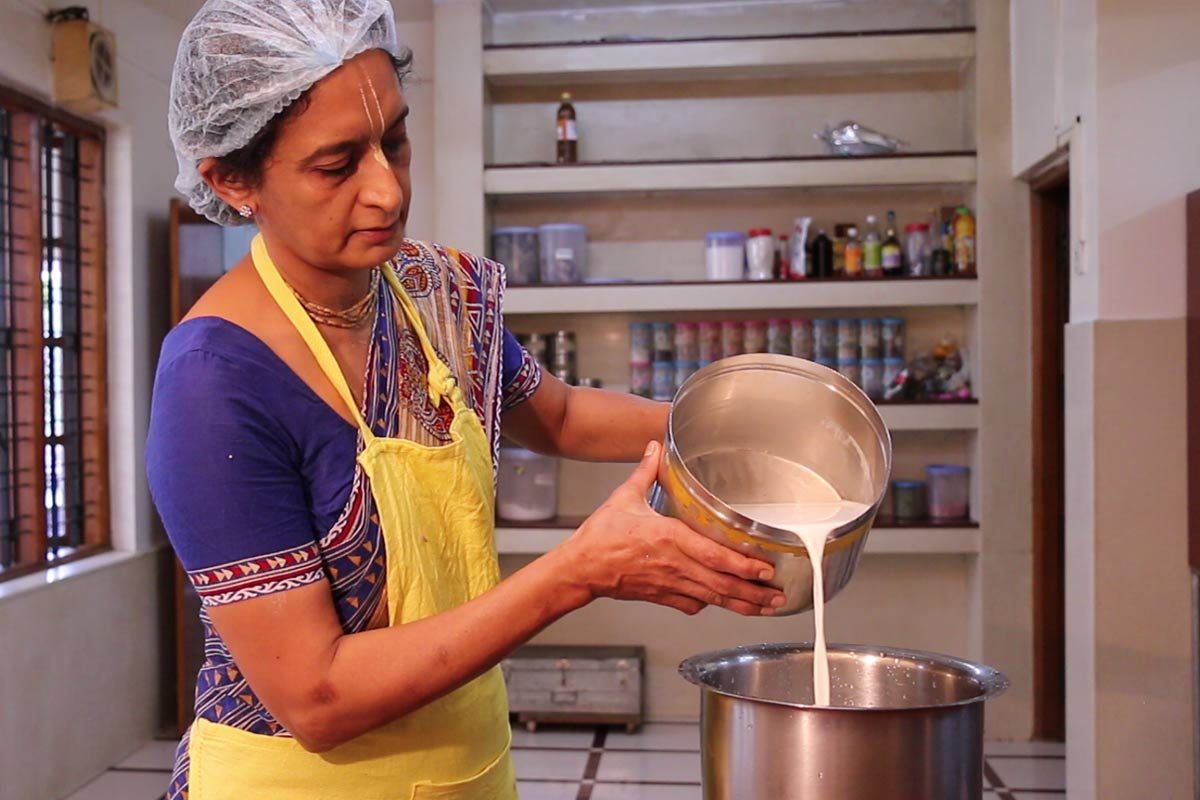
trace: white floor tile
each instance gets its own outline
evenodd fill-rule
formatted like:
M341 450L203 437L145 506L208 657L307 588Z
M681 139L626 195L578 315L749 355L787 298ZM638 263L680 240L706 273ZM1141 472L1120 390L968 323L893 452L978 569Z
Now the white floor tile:
M533 778L537 779L573 781L581 780L584 774L589 755L588 751L546 750L525 749L512 751L516 774L519 780Z
M518 792L521 800L575 800L578 794L580 782L540 782L518 781Z
M1007 789L1033 791L1051 790L1064 791L1066 787L1066 763L1064 759L1054 758L1027 759L1023 758L993 758L988 761Z
M157 800L166 792L169 776L162 773L152 772L123 772L111 771L105 773L71 796L66 800Z
M698 785L690 786L643 784L596 783L593 789L592 800L702 800L702 788Z
M150 769L173 770L175 754L179 741L157 740L152 740L144 745L117 766L127 769Z
M574 729L552 728L540 729L535 732L530 732L522 726L513 726L513 746L525 748L550 748L587 749L591 747L595 737L595 731L591 729Z
M699 753L680 753L649 751L637 752L611 752L606 750L602 755L596 777L597 781L618 781L639 782L643 781L693 783L699 783L701 779L701 758Z
M655 723L646 725L638 732L633 734L611 731L606 738L605 747L615 749L661 750L685 750L697 752L700 750L700 729L698 724L682 724Z
M985 755L1049 756L1065 756L1065 743L1061 742L1029 741L987 741L984 745Z

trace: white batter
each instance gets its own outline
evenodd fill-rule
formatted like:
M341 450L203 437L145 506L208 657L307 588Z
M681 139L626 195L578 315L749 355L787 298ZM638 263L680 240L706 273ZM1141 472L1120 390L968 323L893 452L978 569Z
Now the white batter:
M824 621L823 554L828 535L835 529L858 518L867 508L865 504L841 499L829 484L821 480L824 486L810 502L745 504L731 506L737 511L747 517L774 527L790 530L797 534L809 555L813 576L814 645L813 677L815 705L828 706L830 702L830 680Z

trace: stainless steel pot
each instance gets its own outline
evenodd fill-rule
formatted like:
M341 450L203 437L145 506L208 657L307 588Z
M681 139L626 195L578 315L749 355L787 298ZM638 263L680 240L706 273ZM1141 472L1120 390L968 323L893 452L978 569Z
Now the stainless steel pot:
M682 662L680 674L701 688L703 791L704 800L966 800L982 798L983 728L984 702L1006 690L1009 681L994 669L943 655L869 646L830 645L831 707L813 707L811 644L762 644L699 655Z
M676 517L717 542L771 562L777 571L771 584L784 592L786 601L776 614L794 614L812 607L812 571L807 551L794 533L757 522L733 510L730 505L802 501L811 469L831 484L843 498L867 505L862 515L832 532L823 556L825 599L833 598L850 580L887 486L891 468L892 450L890 435L874 405L857 386L837 372L802 359L778 355L755 354L720 360L695 373L677 392L670 414L665 453L650 502L657 511Z

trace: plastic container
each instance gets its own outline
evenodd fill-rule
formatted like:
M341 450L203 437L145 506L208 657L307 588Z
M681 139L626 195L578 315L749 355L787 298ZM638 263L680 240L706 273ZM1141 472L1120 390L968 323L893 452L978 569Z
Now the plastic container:
M767 351L772 354L792 355L791 336L791 324L788 320L780 318L772 318L767 321Z
M929 255L931 250L929 232L929 227L927 223L916 222L907 224L905 231L905 239L904 243L907 274L914 276L924 276L930 274L929 263Z
M653 400L668 402L673 399L675 392L675 364L671 361L655 361L652 366L651 389L651 396Z
M859 325L860 332L859 334L860 356L864 360L881 358L881 321L877 319L862 319Z
M861 364L861 388L872 401L878 401L884 398L884 366L882 360L877 359L862 359Z
M905 320L898 317L889 317L881 320L880 338L881 346L881 356L885 359L905 359Z
M862 389L862 374L861 363L857 358L849 359L844 359L838 358L836 367L837 371Z
M837 321L837 357L839 361L846 360L857 360L860 356L860 330L859 319L843 319Z
M674 347L675 359L680 362L695 362L699 360L699 335L697 323L681 322L674 325Z
M813 330L814 353L818 363L832 362L836 363L838 355L838 326L836 320L828 319L817 319L812 322Z
M674 382L676 390L686 382L699 368L699 363L696 361L677 361L675 364L675 373Z
M647 323L636 322L630 324L630 359L631 363L649 364L653 356L653 336L651 324Z
M653 347L652 362L674 360L674 327L672 323L653 323Z
M814 345L814 321L807 319L797 319L791 321L790 332L791 355L808 360L813 360L815 356ZM833 347L833 356L837 348Z
M571 223L543 224L538 230L540 249L540 277L542 283L558 284L571 283L582 283L587 275L587 231L584 225Z
M930 519L937 521L949 521L966 520L969 515L969 483L970 469L964 466L935 464L927 467L926 471L928 486L928 502Z
M768 348L768 335L767 322L760 320L752 320L746 322L744 326L744 349L746 353L766 353Z
M536 521L551 519L556 515L558 460L552 457L544 456L518 447L501 447L500 452L496 510L499 517L506 520L521 522Z
M925 520L928 516L926 485L924 481L897 480L892 483L893 517L897 522L911 522Z
M747 277L751 280L772 280L775 276L775 241L772 231L768 228L756 228L750 230L748 237L745 242L747 270Z
M537 229L532 227L513 226L494 229L492 236L492 259L506 267L507 283L511 285L534 284L540 282L540 260L539 237Z
M745 273L745 235L737 231L714 231L706 234L705 241L707 276L709 280L720 281L728 281L743 280Z
M652 397L652 367L650 363L634 362L630 364L630 392L636 395L648 398Z
M727 358L745 353L745 336L743 323L738 321L726 321L721 323L721 358Z
M699 361L711 363L721 358L722 346L722 337L720 324L716 322L700 322L698 326Z
M889 358L883 360L883 381L885 396L887 391L892 385L900 373L904 370L905 366L904 360L899 358Z

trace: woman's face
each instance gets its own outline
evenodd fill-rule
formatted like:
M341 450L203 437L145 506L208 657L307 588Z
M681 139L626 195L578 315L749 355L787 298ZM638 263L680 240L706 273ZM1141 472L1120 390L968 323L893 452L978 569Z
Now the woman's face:
M257 224L276 247L283 247L302 262L321 269L362 269L379 264L394 256L404 236L411 196L411 147L405 126L408 109L389 54L374 49L355 57L315 84L307 95L307 104L283 123L251 201Z

